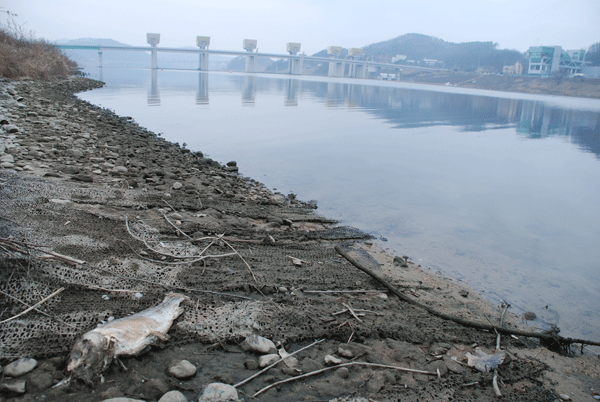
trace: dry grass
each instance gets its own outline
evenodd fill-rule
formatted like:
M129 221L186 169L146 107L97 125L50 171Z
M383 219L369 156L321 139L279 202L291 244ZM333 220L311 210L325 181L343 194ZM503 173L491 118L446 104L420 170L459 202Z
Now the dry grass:
M13 21L9 23L0 25L0 78L13 78L48 79L58 77L64 77L76 73L76 63L63 54L60 49L42 39L35 39L31 33L27 33Z

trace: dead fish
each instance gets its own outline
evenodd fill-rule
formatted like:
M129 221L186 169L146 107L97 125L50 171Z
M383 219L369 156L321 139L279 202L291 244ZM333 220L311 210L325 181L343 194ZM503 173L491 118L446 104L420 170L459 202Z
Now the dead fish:
M81 379L87 383L92 385L92 378L107 369L116 357L123 356L132 356L136 355L158 340L168 340L167 333L175 319L183 313L183 308L179 306L182 301L189 298L184 295L176 293L168 293L162 303L133 315L112 321L99 326L83 335L75 344L71 352L67 369L76 378Z

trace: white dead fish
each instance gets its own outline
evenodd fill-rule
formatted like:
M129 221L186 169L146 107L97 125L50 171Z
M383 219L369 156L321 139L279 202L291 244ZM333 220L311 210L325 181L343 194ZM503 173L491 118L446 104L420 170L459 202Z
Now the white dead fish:
M185 295L174 293L168 293L162 303L133 315L108 322L86 333L75 343L68 362L67 369L76 378L81 379L90 384L93 376L102 372L110 365L114 358L121 356L134 356L158 340L168 340L167 333L175 319L185 311L179 305L184 300L189 298Z

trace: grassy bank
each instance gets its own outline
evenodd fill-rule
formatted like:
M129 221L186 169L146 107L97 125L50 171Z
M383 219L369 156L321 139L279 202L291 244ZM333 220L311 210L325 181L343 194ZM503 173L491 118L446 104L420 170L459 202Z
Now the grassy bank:
M55 46L42 39L35 39L32 34L24 32L15 22L0 25L0 78L7 78L16 79L20 78L45 79L68 76L76 70L77 64L67 57Z

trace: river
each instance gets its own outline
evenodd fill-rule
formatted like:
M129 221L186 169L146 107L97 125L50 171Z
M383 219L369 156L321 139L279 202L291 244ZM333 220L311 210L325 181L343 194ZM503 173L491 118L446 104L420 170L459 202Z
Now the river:
M221 162L237 161L241 174L257 179L276 191L296 194L302 200L317 200L319 213L371 233L379 245L399 255L407 255L418 264L465 282L498 304L505 299L517 312L532 311L539 315L534 327L560 326L563 335L600 341L600 100L497 92L384 81L216 72L155 71L105 68L101 75L107 87L80 94L81 98L128 116L172 142L178 142Z

